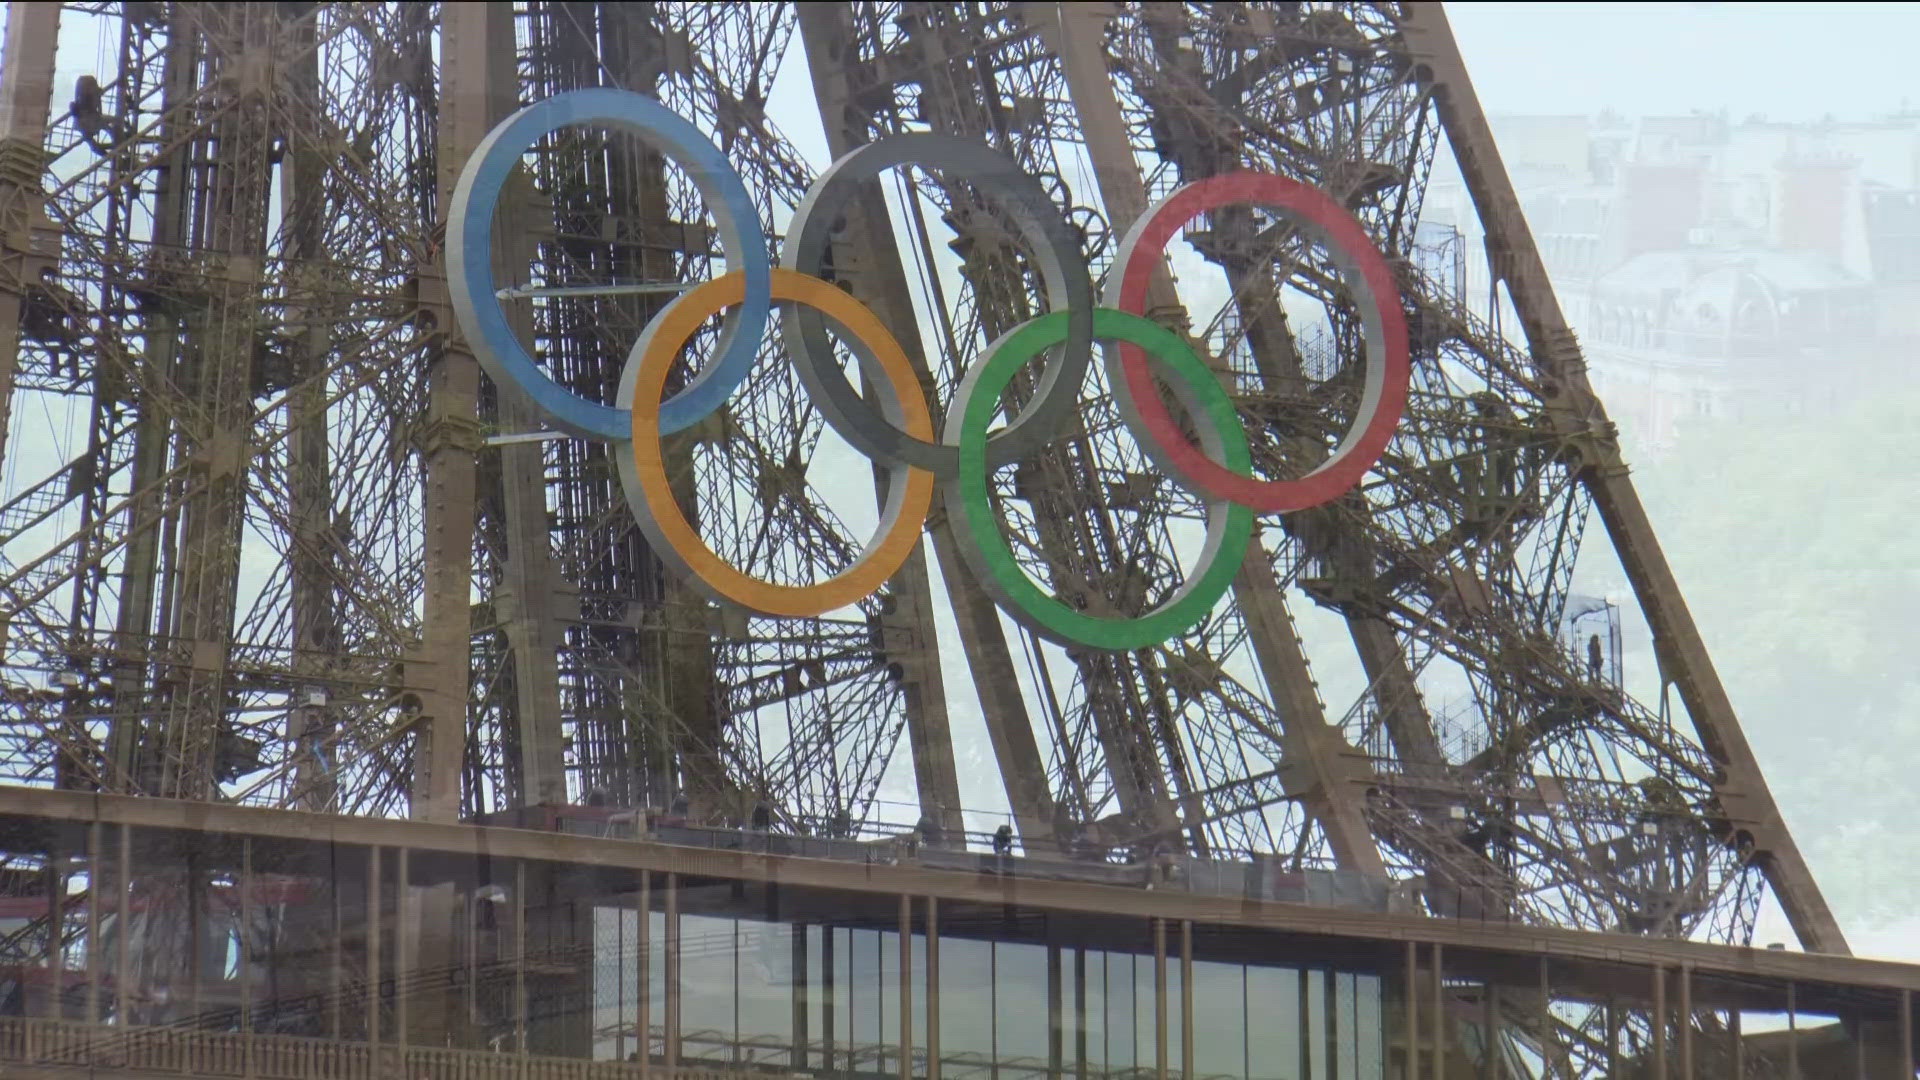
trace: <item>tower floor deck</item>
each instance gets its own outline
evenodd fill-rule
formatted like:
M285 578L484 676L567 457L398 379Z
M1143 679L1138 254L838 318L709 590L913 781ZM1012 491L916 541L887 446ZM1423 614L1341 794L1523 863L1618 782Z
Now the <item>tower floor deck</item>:
M1211 894L1178 888L1063 880L1044 861L858 845L862 858L818 857L834 847L766 836L732 849L500 827L355 817L0 786L0 849L84 865L106 884L98 906L83 892L45 901L63 925L94 924L96 946L19 966L21 1015L0 1021L0 1060L52 1074L99 1067L169 1076L674 1077L769 1073L843 1076L1290 1076L1266 1063L1299 1054L1304 1076L1395 1076L1411 1045L1472 1075L1479 1031L1507 1027L1503 1043L1601 1056L1608 1050L1572 1043L1608 1029L1618 1065L1659 1052L1699 1076L1771 1036L1754 1033L1773 1017L1809 1060L1823 1050L1893 1070L1910 1047L1919 965ZM137 929L144 896L188 878L223 896L182 976L118 971L116 918ZM296 955L240 956L232 928L265 918L341 926L325 948ZM1667 1014L1665 1045L1621 1044L1620 1032ZM105 1015L149 1018L147 1025L90 1024ZM1724 1017L1719 1028L1679 1018Z

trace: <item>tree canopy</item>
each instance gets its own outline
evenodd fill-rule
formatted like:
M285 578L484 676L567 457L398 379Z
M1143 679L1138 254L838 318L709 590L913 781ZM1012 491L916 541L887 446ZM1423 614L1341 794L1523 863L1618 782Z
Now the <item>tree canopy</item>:
M1911 913L1920 888L1912 794L1920 764L1920 634L1920 402L1920 387L1910 386L1845 405L1833 414L1744 421L1704 421L1683 433L1672 452L1635 470L1635 480L1662 544L1783 812L1837 914L1848 924ZM1652 653L1644 646L1634 661L1651 673Z

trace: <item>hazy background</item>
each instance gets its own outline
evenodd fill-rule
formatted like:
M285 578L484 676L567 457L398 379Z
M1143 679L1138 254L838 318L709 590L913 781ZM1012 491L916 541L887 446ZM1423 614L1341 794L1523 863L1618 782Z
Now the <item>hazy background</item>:
M1920 31L1920 7L1871 5L1652 4L1448 4L1473 79L1609 409L1621 428L1642 496L1786 817L1858 952L1920 960L1920 870L1911 797L1920 756L1920 640L1910 631L1920 600L1919 378L1913 370L1920 233L1908 219L1920 187L1920 121L1910 45ZM1438 168L1426 221L1441 229L1459 200ZM1652 655L1630 625L1627 667L1649 675ZM1791 940L1777 923L1763 928L1761 940Z

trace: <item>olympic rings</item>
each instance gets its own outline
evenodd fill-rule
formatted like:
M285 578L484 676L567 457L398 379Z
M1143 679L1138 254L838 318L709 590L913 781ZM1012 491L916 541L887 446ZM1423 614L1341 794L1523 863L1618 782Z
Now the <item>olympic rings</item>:
M820 176L795 211L779 267L772 265L754 201L723 155L694 125L644 96L598 88L563 94L522 109L488 134L462 172L450 209L448 264L453 307L479 362L496 382L523 390L559 428L580 436L624 444L613 455L638 524L657 555L711 599L779 617L816 617L851 607L887 583L916 549L937 483L944 484L956 545L982 586L1011 618L1034 633L1068 647L1121 651L1152 647L1199 624L1228 590L1250 546L1254 515L1322 505L1358 484L1380 456L1406 404L1411 365L1406 328L1391 271L1358 222L1328 196L1293 180L1249 171L1186 184L1139 218L1118 247L1102 307L1097 307L1080 245L1042 186L996 150L948 136L917 132L885 138L842 157ZM507 181L533 143L561 126L610 124L643 138L684 167L716 220L729 272L681 293L648 323L628 355L615 405L582 398L544 374L508 325L494 287L492 217ZM1200 213L1246 202L1285 216L1328 250L1358 300L1367 352L1360 414L1329 460L1300 479L1269 482L1253 477L1249 438L1225 389L1187 341L1143 317L1148 283L1173 233ZM775 302L787 305L783 337L798 377L829 426L888 473L878 530L850 565L823 581L794 586L760 580L729 564L707 545L676 500L662 439L718 412L751 374ZM931 406L914 364L874 312L819 276L836 221L862 182L908 162L965 177L995 198L1025 238L1051 310L1008 331L967 367L936 441ZM1111 342L1104 362L1120 417L1149 458L1206 502L1206 538L1197 564L1178 588L1151 611L1130 615L1047 595L1021 568L1003 535L991 494L992 471L1033 456L1072 422L1096 339ZM680 353L705 321L720 313L723 328L714 357L685 388L662 401ZM988 433L1013 375L1046 353L1035 394L1001 431ZM879 390L873 403L857 392L834 358L829 324ZM1199 446L1191 445L1161 399L1151 365L1156 363L1199 431Z
M946 421L946 442L958 445L959 475L951 484L948 506L956 514L954 538L983 588L1021 625L1059 644L1117 651L1146 648L1191 629L1212 610L1239 570L1252 534L1253 513L1245 506L1216 501L1208 503L1206 540L1198 564L1172 596L1148 613L1128 619L1090 615L1042 593L1018 565L1001 532L991 499L986 429L997 408L999 395L1015 372L1043 350L1066 339L1070 326L1067 312L1055 312L1023 323L990 346L985 360L967 371ZM1251 469L1248 439L1231 401L1216 377L1182 339L1146 318L1104 307L1091 313L1095 338L1130 342L1166 366L1176 378L1171 386L1188 413L1201 421L1201 437L1208 451L1237 469Z
M827 580L804 586L781 585L750 577L724 561L707 546L676 503L660 442L662 426L651 403L659 401L677 354L706 318L749 298L745 275L734 271L693 288L662 309L634 346L622 375L621 399L630 403L633 426L630 454L618 454L623 485L645 535L658 555L713 598L779 617L814 617L851 605L878 589L899 570L916 546L931 503L935 478L929 471L893 464L878 533L852 565ZM868 377L888 390L893 422L917 439L932 437L932 419L910 360L874 314L848 294L822 280L777 267L771 272L770 299L807 305L830 318L875 361Z
M1404 410L1410 378L1410 358L1406 327L1391 270L1357 221L1326 194L1299 182L1278 176L1241 170L1184 185L1136 221L1119 246L1106 294L1107 306L1142 314L1153 269L1173 233L1198 214L1229 204L1250 203L1283 214L1329 251L1360 303L1368 366L1357 420L1331 458L1300 479L1264 481L1214 461L1187 442L1157 396L1144 355L1130 343L1108 353L1108 377L1123 418L1141 435L1141 446L1157 465L1206 497L1234 502L1262 513L1288 512L1325 504L1358 484L1379 458Z
M755 204L723 154L691 123L651 99L625 91L601 88L566 92L525 107L492 130L481 142L457 182L450 209L447 263L452 304L481 365L498 384L519 386L561 428L577 436L624 441L632 424L626 410L580 398L542 372L509 325L496 295L492 245L494 211L504 186L523 155L541 137L564 126L600 122L635 134L681 165L702 194L716 220L729 268L745 273L747 299L725 322L714 360L672 399L660 405L660 427L669 434L689 427L715 412L752 371L769 313L768 284L770 260Z
M782 258L785 267L813 276L822 266L833 226L860 182L909 162L961 175L1000 198L1030 242L1035 266L1053 309L1070 314L1062 349L1048 361L1032 399L1006 427L988 440L988 464L998 466L1021 460L1043 446L1078 404L1080 388L1091 359L1093 293L1081 248L1040 183L1006 156L983 144L938 133L910 133L891 136L853 150L822 172L794 212ZM787 349L802 382L826 422L850 444L875 461L916 465L950 481L958 472L956 447L914 438L873 413L836 363L818 314L802 310L784 320Z

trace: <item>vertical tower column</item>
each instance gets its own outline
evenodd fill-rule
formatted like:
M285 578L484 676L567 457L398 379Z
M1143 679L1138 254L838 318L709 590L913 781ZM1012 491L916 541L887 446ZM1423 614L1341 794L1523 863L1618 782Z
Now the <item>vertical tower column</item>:
M1304 773L1299 786L1322 825L1338 863L1384 885L1387 873L1363 814L1364 788L1359 782L1368 769L1329 721L1314 689L1304 648L1261 544L1251 544L1233 587L1233 597L1245 616L1269 699L1277 706L1284 729L1279 740L1290 765ZM1149 205L1102 50L1108 5L1033 4L1028 7L1054 39L1113 234L1123 233ZM1186 320L1180 299L1163 261L1156 269L1149 287L1148 309L1162 318Z
M0 462L5 460L18 358L22 307L27 289L55 253L42 231L46 226L41 181L47 160L44 145L49 115L61 5L14 0L7 5L4 54L0 56Z
M423 547L424 574L423 625L420 645L407 660L404 682L419 693L421 705L409 809L414 818L444 822L456 821L461 811L461 779L468 724L471 603L476 496L476 455L481 446L477 407L480 369L459 332L450 305L444 260L446 220L434 222L432 248L418 275L422 331L434 337L427 351L427 409L419 439L424 466ZM514 105L513 82L496 76L501 65L512 71L515 52L511 7L503 5L453 4L441 8L441 84L435 160L438 209L443 214L462 166L483 135ZM449 971L457 954L453 922L463 903L452 885L443 883L422 888L412 911L415 971ZM409 1015L410 1036L419 1042L463 1044L465 1016L449 986L428 990L424 986ZM525 896L516 888L513 903L524 906Z
M996 606L972 579L953 544L944 513L936 510L928 531L956 620L1011 806L1025 846L1052 845L1056 809ZM951 836L960 834L958 782L932 615L930 584L924 546L917 549L892 584L903 600L894 620L903 624L915 658L909 666L909 722L923 812L945 810L944 832ZM934 386L906 282L908 273L899 258L884 201L869 184L848 223L861 239L860 255L871 270L855 281L853 292L885 321L911 360L924 387ZM799 7L799 27L830 152L842 156L868 140L852 105L843 59L853 30L847 11L838 4L810 4Z
M467 725L476 480L475 456L481 445L477 409L479 372L476 360L457 330L446 287L445 220L436 223L435 258L421 269L420 291L425 330L438 336L428 360L428 405L422 440L425 478L424 533L425 588L423 642L409 666L407 684L420 688L422 712L411 805L415 818L450 822L459 816L461 795L460 779ZM514 43L511 7L454 4L442 9L441 103L435 154L440 207L443 211L466 158L513 101L502 99L492 66L513 63Z

